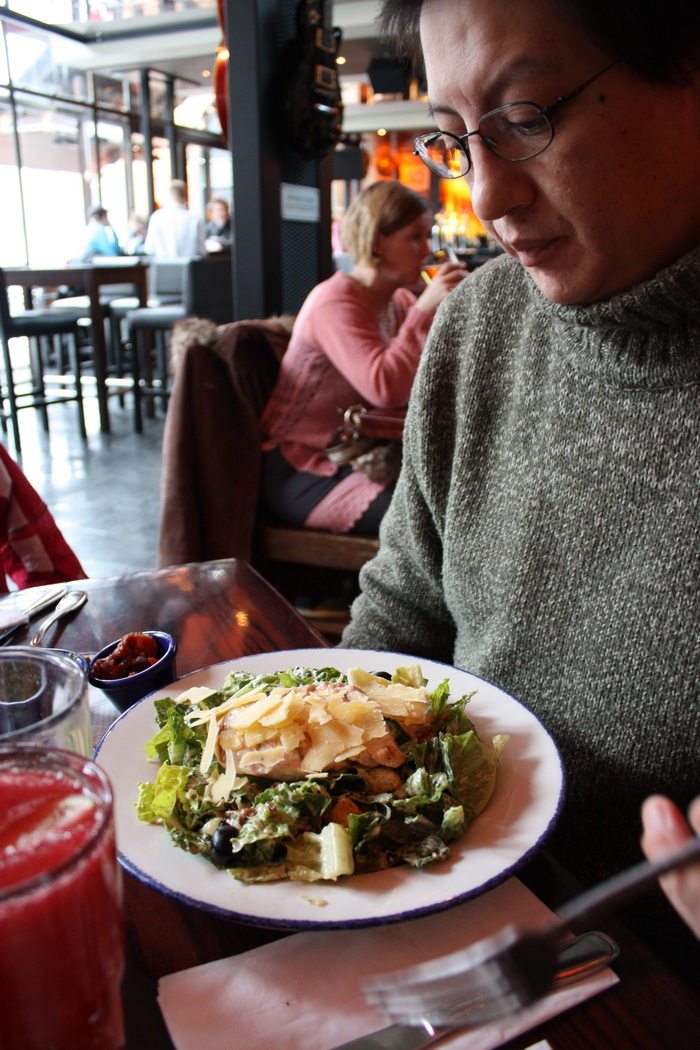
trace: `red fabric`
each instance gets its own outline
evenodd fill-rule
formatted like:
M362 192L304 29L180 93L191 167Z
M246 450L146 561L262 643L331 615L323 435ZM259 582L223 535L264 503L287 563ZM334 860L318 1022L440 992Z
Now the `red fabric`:
M0 555L3 571L0 575L0 593L8 593L7 577L20 589L40 585L86 578L86 574L75 555L66 542L47 507L18 466L0 444Z

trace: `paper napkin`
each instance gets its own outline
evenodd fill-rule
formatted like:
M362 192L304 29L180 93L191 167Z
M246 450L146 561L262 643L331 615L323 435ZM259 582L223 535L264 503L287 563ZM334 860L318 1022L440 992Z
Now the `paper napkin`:
M365 1002L361 987L362 979L457 950L491 935L507 923L535 923L552 914L518 879L512 878L487 893L460 906L410 922L359 929L298 933L239 955L166 976L159 981L159 1003L176 1050L268 1050L272 1046L284 1046L286 1050L331 1050L337 1045L386 1026L389 1022ZM607 969L582 981L556 991L517 1016L471 1030L462 1030L441 1044L454 1050L489 1050L616 983L619 978Z
M23 609L9 599L0 606L0 632L29 623L29 618Z

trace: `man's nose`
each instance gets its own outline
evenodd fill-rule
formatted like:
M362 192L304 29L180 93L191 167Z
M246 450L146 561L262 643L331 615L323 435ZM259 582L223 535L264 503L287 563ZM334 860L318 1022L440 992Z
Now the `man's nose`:
M531 173L525 164L503 160L494 154L475 138L470 145L472 160L472 169L467 177L470 185L472 205L478 217L485 222L493 222L519 207L530 205L535 197L536 187Z

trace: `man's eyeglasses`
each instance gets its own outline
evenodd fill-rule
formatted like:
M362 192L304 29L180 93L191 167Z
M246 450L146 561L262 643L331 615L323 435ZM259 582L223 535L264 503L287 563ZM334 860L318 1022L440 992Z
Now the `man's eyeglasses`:
M578 96L591 84L619 62L619 57L581 84L568 94L559 98L552 104L544 107L527 101L509 103L491 110L481 117L476 130L459 135L437 130L418 136L414 141L415 152L432 171L442 178L452 179L462 177L470 171L472 163L468 139L476 135L491 152L500 158L512 162L528 160L544 152L552 142L554 135L552 115L564 105Z

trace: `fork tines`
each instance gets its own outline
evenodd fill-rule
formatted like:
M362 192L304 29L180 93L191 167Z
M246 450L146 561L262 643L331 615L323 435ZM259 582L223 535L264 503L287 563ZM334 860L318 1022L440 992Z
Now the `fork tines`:
M391 1018L415 1024L426 1020L435 1025L452 1025L467 1012L474 1013L474 1025L507 1014L533 1002L550 988L555 970L557 938L550 933L526 932L509 925L496 935L469 948L420 964L374 978L363 986L367 1000Z

